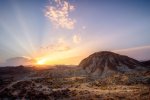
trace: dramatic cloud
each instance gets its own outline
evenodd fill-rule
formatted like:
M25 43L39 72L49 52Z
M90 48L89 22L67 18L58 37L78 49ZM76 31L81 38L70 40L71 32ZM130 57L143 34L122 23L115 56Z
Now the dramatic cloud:
M26 65L33 65L35 62L36 61L28 57L15 57L13 58L7 59L5 62L0 64L2 66L13 66Z
M73 38L73 42L76 44L80 43L81 39L82 38L78 35L74 35Z
M75 20L70 18L69 15L70 12L74 10L74 6L70 4L65 0L54 0L50 6L47 6L47 7L46 11L45 16L48 17L51 22L57 27L65 28L68 29L72 29L74 28Z

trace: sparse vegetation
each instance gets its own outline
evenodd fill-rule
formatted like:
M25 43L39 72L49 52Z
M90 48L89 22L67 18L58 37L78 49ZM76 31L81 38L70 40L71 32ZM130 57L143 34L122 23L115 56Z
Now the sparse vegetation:
M149 77L150 75L148 71L144 71L137 73L119 73L113 74L104 78L95 78L80 72L76 71L80 69L76 68L70 68L66 67L64 68L60 68L63 70L58 70L57 68L53 68L42 70L32 70L33 73L24 74L25 76L22 75L22 79L20 80L13 80L4 86L1 82L0 98L15 99L34 99L39 100L43 99L48 100L54 100L54 99L58 100L62 99L69 100L89 100L110 99L114 100L119 99L117 100L123 99L127 99L131 100L136 99L149 100L150 98L150 94ZM2 77L1 80L3 81Z

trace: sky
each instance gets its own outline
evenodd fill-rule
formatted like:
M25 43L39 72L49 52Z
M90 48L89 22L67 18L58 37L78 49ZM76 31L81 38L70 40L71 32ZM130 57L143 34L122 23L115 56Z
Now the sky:
M77 64L84 58L95 52L102 51L112 51L121 54L127 55L134 58L138 60L146 60L150 59L150 1L148 0L0 0L0 65L24 64L73 64Z

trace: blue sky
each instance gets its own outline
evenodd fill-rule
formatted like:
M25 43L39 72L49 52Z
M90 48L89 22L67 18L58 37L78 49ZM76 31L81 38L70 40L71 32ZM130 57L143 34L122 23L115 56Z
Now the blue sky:
M48 56L56 55L60 55L64 56L64 60L69 58L78 59L72 62L78 62L85 57L91 53L103 50L109 50L114 51L116 50L122 53L121 50L128 50L129 53L125 53L128 55L140 59L150 59L148 53L150 54L150 46L150 1L148 0L68 0L67 3L73 6L74 10L68 12L68 19L73 22L75 20L71 29L64 26L59 25L56 28L56 24L61 24L51 20L53 19L45 15L47 11L47 7L56 7L52 0L1 0L0 3L0 62L13 57L27 57L41 59L45 58L52 59ZM131 55L130 48L133 53L134 48L136 48L134 52L136 52L137 48L142 48L140 52L140 58L138 54ZM57 57L61 60L63 58ZM51 62L49 59L47 62Z

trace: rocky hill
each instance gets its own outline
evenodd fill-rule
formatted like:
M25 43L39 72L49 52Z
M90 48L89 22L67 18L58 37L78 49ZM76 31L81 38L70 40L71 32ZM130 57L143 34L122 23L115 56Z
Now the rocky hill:
M79 66L86 70L86 72L93 75L97 75L104 76L109 75L113 73L119 72L120 73L128 72L132 72L144 70L146 69L141 62L138 61L134 59L127 56L122 55L107 51L103 51L101 52L97 52L84 59L80 62Z

